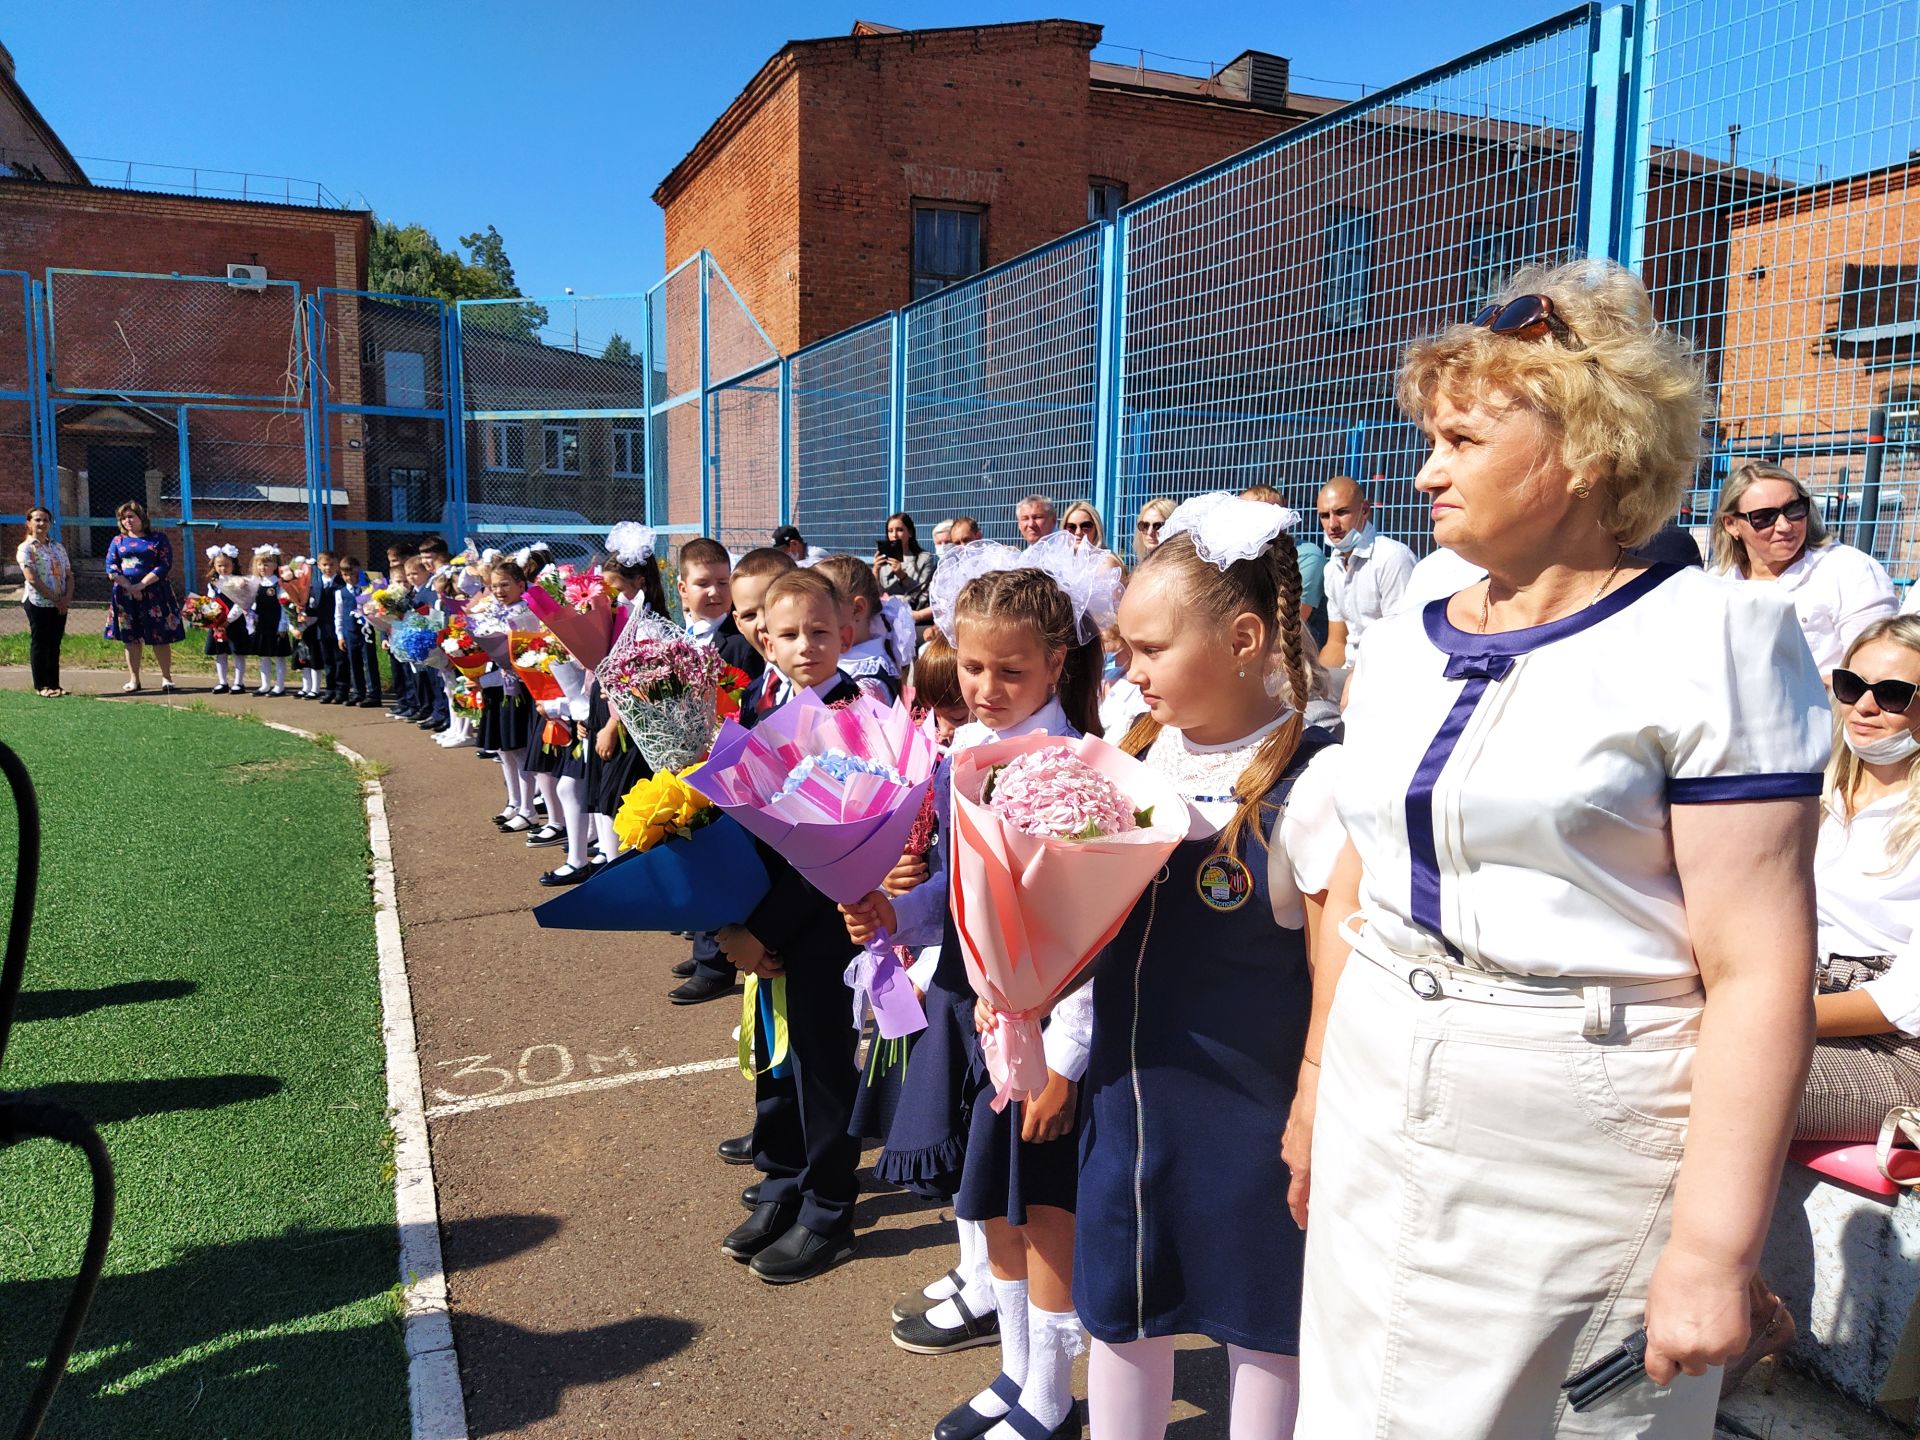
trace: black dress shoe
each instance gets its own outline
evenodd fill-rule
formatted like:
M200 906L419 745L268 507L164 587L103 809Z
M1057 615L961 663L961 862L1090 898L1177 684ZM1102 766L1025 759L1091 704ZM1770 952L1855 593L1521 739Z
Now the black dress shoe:
M544 887L566 887L580 884L592 877L592 871L587 867L575 868L564 866L542 874L537 882Z
M769 1202L756 1207L752 1215L723 1239L721 1250L733 1259L745 1263L771 1247L793 1229L798 1210L798 1202Z
M549 825L544 825L531 834L525 842L527 847L534 848L564 843L567 837L565 829Z
M498 758L498 750L483 749L476 749L474 757L488 760Z
M352 702L359 708L379 708L381 701L370 698L361 700L357 702Z
M676 978L684 979L692 977L697 969L697 962L691 957L674 965L669 972Z
M417 720L417 728L426 731L431 731L438 728L438 723L430 718Z
M720 1157L725 1163L733 1165L752 1164L754 1150L752 1134L748 1134L724 1140L718 1144L717 1151Z
M936 1424L932 1432L933 1440L978 1440L999 1423L1000 1417L986 1417L964 1401ZM1021 1386L1003 1373L995 1378L988 1389L1010 1407L1017 1405Z
M761 1188L760 1182L756 1182L743 1188L740 1197L743 1207L750 1211L758 1208Z
M820 1234L796 1222L784 1234L753 1257L750 1267L755 1275L769 1284L797 1283L817 1276L853 1255L855 1248L855 1236L851 1226Z
M976 1316L966 1305L962 1296L955 1295L951 1301L960 1313L962 1324L951 1328L936 1326L929 1321L926 1314L914 1315L896 1322L892 1328L891 1337L896 1346L912 1354L933 1355L952 1353L980 1346L997 1343L1000 1329L997 1312L992 1311Z
M736 993L737 987L732 978L695 976L667 993L670 1002L676 1005L693 1005L721 998Z

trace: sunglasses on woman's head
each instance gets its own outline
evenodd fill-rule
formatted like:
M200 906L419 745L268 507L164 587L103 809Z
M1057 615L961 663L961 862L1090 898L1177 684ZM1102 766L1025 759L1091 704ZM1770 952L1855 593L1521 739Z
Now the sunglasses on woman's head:
M1570 329L1557 314L1550 296L1527 293L1503 305L1490 304L1480 311L1472 322L1475 326L1490 329L1493 333L1533 342L1550 335L1570 345L1574 338Z
M1891 679L1869 682L1850 670L1838 668L1831 673L1832 694L1844 705L1856 705L1867 693L1872 692L1879 709L1891 714L1906 714L1920 688L1912 682Z
M1792 523L1800 523L1808 518L1810 511L1810 502L1803 497L1781 506L1763 507L1743 512L1738 511L1732 512L1753 529L1759 531L1772 528L1778 519L1783 518Z

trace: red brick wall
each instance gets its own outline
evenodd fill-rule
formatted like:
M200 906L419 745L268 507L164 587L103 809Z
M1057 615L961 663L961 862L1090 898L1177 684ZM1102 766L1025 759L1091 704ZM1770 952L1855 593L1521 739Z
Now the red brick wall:
M850 38L800 50L800 341L804 343L841 330L910 300L912 204L917 198L984 204L983 243L986 265L1010 258L1085 224L1088 144L1088 56L1098 28L1070 22L1041 22L1029 28L924 32L912 37Z
M704 247L710 251L775 344L785 353L799 345L799 311L796 284L799 261L799 85L791 68L775 78L763 103L665 206L665 254L669 269ZM668 336L668 369L677 370L680 329Z
M1126 183L1128 200L1137 200L1151 191L1193 173L1299 123L1291 117L1223 105L1141 95L1123 91L1095 89L1090 92L1090 126L1089 175Z

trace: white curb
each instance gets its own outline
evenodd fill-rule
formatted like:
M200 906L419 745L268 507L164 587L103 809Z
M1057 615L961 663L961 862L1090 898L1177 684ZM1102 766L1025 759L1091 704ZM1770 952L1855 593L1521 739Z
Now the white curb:
M398 916L391 845L382 785L375 779L363 779L373 892L389 1109L396 1140L394 1157L400 1276L404 1289L404 1336L409 1365L409 1396L412 1440L467 1440L468 1426L451 1324L412 1007ZM262 722L270 728L317 742L314 732L274 722ZM365 757L336 741L332 749L351 764L366 764Z

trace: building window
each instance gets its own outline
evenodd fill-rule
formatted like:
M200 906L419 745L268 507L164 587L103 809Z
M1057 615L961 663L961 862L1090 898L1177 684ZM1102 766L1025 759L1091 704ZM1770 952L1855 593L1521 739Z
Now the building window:
M1089 183L1088 219L1090 223L1113 221L1128 197L1125 183L1095 178Z
M1514 265L1514 238L1512 232L1502 227L1490 225L1474 225L1470 232L1464 263L1464 306L1467 318L1472 319L1498 296Z
M428 519L428 472L424 467L394 466L388 468L390 511L390 520L400 523L409 523Z
M520 421L497 420L487 422L484 429L484 451L486 468L491 471L522 472L526 470L524 429Z
M979 272L983 268L982 231L983 210L978 207L959 207L940 205L917 205L914 210L912 258L912 298L919 299Z
M644 429L639 426L616 426L612 432L612 473L616 478L629 479L644 478Z
M1327 329L1340 330L1358 327L1366 322L1371 263L1372 218L1370 212L1347 206L1330 207L1325 225L1321 293L1321 321Z
M574 423L546 422L542 425L544 445L544 470L551 474L575 475L579 474L580 444L579 426Z
M1833 335L1833 351L1840 358L1887 364L1911 358L1920 339L1920 264L1848 264L1843 267L1838 326Z
M383 353L384 405L395 408L425 409L427 405L426 361L423 353L403 350L390 350Z

